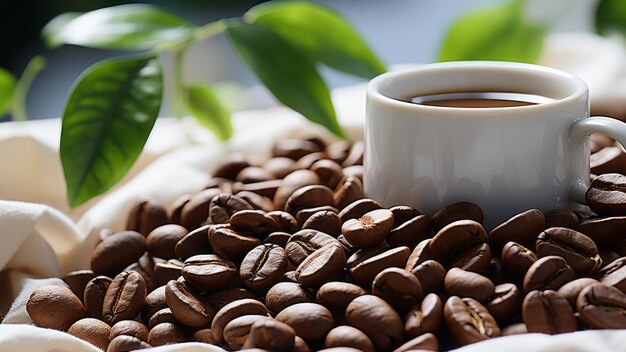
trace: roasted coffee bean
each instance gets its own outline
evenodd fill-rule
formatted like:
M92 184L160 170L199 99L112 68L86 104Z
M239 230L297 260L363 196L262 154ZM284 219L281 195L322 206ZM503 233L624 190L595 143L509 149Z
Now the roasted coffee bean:
M523 279L531 265L538 260L537 256L533 252L522 245L515 242L507 242L502 250L501 259L503 266L507 273L514 275L517 279Z
M241 263L239 270L239 275L243 284L247 287L253 290L260 291L265 290L280 281L287 268L287 256L283 248L274 244L264 244L256 247L247 254Z
M592 173L598 175L611 173L626 174L626 154L621 147L610 146L601 149L590 156L590 168Z
M187 342L188 341L187 337L185 333L181 328L174 324L170 323L162 323L153 327L150 331L148 339L148 343L154 347L171 344Z
M333 327L334 321L331 312L323 306L315 303L299 303L285 308L281 312L276 315L275 319L290 326L295 330L296 334L306 341L317 341L322 340Z
M105 322L111 325L123 320L134 319L140 313L146 298L146 287L145 282L142 276L135 272L122 272L115 277L109 286L105 295L102 308L102 317Z
M311 185L300 188L293 192L286 202L284 210L291 214L295 214L300 210L306 208L313 208L323 206L334 206L333 191L327 187L322 185Z
M539 259L530 266L524 278L523 287L525 292L529 292L535 290L557 290L566 283L575 279L575 271L567 264L566 260L558 256L548 256Z
M335 237L341 234L341 230L342 222L338 215L335 212L326 210L328 211L321 211L317 212L307 219L307 221L302 225L302 229L308 229L317 230L325 233Z
M530 209L512 217L496 227L489 232L489 243L494 251L498 251L502 249L506 243L511 241L525 245L534 245L536 238L544 228L545 224L545 218L543 213L537 209Z
M399 268L404 267L410 252L409 247L399 247L387 250L382 253L363 259L350 268L350 275L358 284L370 286L377 274L386 268L395 267Z
M351 301L360 296L366 295L368 293L364 289L356 285L350 283L337 281L335 282L328 282L321 286L317 292L316 301L334 311L344 312Z
M576 320L572 308L565 298L561 297L554 290L547 290L543 291L532 291L525 296L522 307L522 312L523 320L526 325L529 332L536 332L549 334L553 334L571 332L576 330Z
M141 317L144 322L148 322L154 313L162 309L167 308L167 305L165 297L165 286L160 286L149 293L146 297L143 308L142 307Z
M385 240L392 246L399 246L404 245L412 247L420 241L421 241L431 234L431 219L426 215L419 215L396 226L397 221L394 220L394 226Z
M439 343L436 336L431 333L427 333L420 336L413 338L394 350L394 352L405 352L417 350L434 351L439 351Z
M224 158L217 166L213 173L213 177L226 178L224 179L234 180L239 172L250 165L250 164L246 157L243 153L231 153Z
M590 238L599 246L603 246L610 247L614 245L624 238L623 229L626 228L626 216L615 216L617 217L598 218L594 218L583 221L579 226L578 230Z
M350 325L364 332L373 342L377 350L389 350L401 342L404 334L402 320L395 310L385 301L377 296L369 295L364 295L356 298L347 306L345 315Z
M182 275L188 283L201 290L206 291L215 290L224 287L234 280L237 275L237 269L233 263L227 259L215 254L208 254L204 255L198 255L191 257L186 260L182 269Z
M88 342L102 350L106 350L110 342L109 336L111 332L111 327L104 322L100 320L92 318L84 318L77 321L69 327L68 332L69 334ZM146 334L147 336L147 329Z
M272 157L286 157L291 159L296 160L308 154L321 151L323 147L321 147L317 144L313 142L305 140L297 139L282 139L275 143L272 150Z
M489 298L485 306L496 320L502 322L507 320L513 317L513 315L520 311L523 296L522 294L515 284L508 283L504 283L499 285L495 286L494 294Z
M358 329L344 325L336 327L329 332L325 339L324 344L324 348L341 347L351 347L366 352L372 352L376 351L374 344L367 335Z
M626 294L616 288L602 284L593 284L583 289L580 293L577 299L577 308L580 315L580 319L588 326L595 329L626 329Z
M580 292L586 287L595 284L600 283L596 280L591 278L581 278L569 282L562 286L558 289L557 293L568 301L574 310L576 309L576 301Z
M122 320L113 325L110 329L109 339L111 340L118 336L124 335L136 337L145 342L148 338L149 331L147 327L142 323L138 321L132 320Z
M295 341L295 331L291 326L273 319L264 319L256 322L251 326L249 336L243 347L246 348L257 348L266 349L270 351L292 351Z
M437 262L433 260L427 260L418 265L411 271L419 280L422 285L424 293L428 293L433 292L440 290L443 285L444 279L446 274L446 270L442 265Z
M523 323L515 323L510 325L509 325L502 329L502 336L506 336L524 334L528 333L527 326Z
M626 176L615 173L604 174L592 181L590 186L586 193L585 198L586 202L590 209L596 213L622 214L626 213Z
M490 266L489 274L488 275L494 284L497 285L504 283L511 280L505 273L502 263L500 259L496 257L491 259Z
M288 271L284 274L282 279L281 282L287 282L298 283L297 278L296 280L295 270L290 270L292 271Z
M268 316L269 312L264 304L254 299L239 299L241 300L234 301L224 306L216 313L211 325L211 330L214 340L221 344L224 340L223 331L225 326L231 321L236 318L245 315L255 315Z
M112 339L107 348L105 352L127 352L144 349L153 347L150 344L135 337L123 335Z
M319 176L321 183L330 188L333 189L335 188L343 177L344 176L342 167L336 162L332 160L326 159L316 161L311 165L310 170L314 172Z
M444 308L444 317L450 331L457 340L464 345L473 343L500 336L501 332L499 327L493 317L485 307L477 301L471 298L460 298L456 296L452 296L446 302Z
M563 227L571 229L576 229L580 222L576 213L571 210L567 209L554 209L544 214L545 220L545 228L559 227Z
M429 245L428 252L432 258L428 259L434 259L446 266L458 256L463 254L465 250L479 244L488 242L488 236L485 230L480 223L472 220L461 220L451 223L443 228L432 238Z
M457 267L469 271L485 275L487 275L490 269L492 256L491 255L491 250L489 245L485 243L480 243L473 246L466 248L465 251L452 258L448 263L449 268Z
M606 285L613 286L619 289L623 292L626 292L626 256L616 260L606 266L599 271L597 277L600 282Z
M307 230L309 229L299 231L292 235L285 248L289 260L294 266L298 266L310 255L317 250L329 244L338 244L337 240L331 236L322 232L315 230Z
M279 246L283 248L285 248L288 242L292 235L288 233L284 232L273 232L267 236L262 243L267 244L274 244Z
M131 209L127 219L126 229L138 232L145 236L156 228L167 223L168 219L166 211L161 205L151 201L142 201L136 205Z
M168 306L177 320L186 325L192 327L201 327L210 323L215 313L214 308L206 301L193 293L187 288L185 283L172 280L166 285L165 292L166 301Z
M244 288L234 287L236 288L228 288L212 293L206 297L207 299L216 310L219 310L228 304L241 299L250 299L259 300L256 295L252 292Z
M89 316L99 319L102 319L102 309L105 295L109 286L112 281L109 277L103 276L99 276L89 281L91 282L86 285L83 297L84 297L84 305Z
M387 237L393 226L393 213L386 209L378 209L367 213L358 219L351 219L345 222L342 226L342 233L348 242L352 244L356 248L365 248L374 247L380 244Z
M407 261L405 268L407 271L411 271L418 265L425 261L433 259L432 258L429 252L429 248L431 239L426 239L418 243L411 253Z
M184 207L190 200L192 196L191 194L186 194L181 196L175 200L167 211L168 215L169 223L182 225L181 219L182 211Z
M241 191L234 194L238 197L242 199L252 206L254 209L269 212L274 210L274 206L271 199L265 196L259 195L259 194L247 191Z
M218 224L227 223L232 215L238 211L245 210L252 210L253 208L244 200L234 195L222 193L222 194L215 196L211 201L209 208L209 218L213 224Z
M215 340L214 342L211 332L212 331L208 328L204 329L201 329L194 332L192 337L194 341L203 343L212 344L217 344Z
M255 322L266 319L271 320L271 318L257 315L244 315L231 320L224 328L223 334L226 344L232 349L241 349L248 338L251 327ZM210 338L213 344L216 344L211 335Z
M83 301L84 290L86 286L96 275L92 270L77 270L79 271L74 271L67 274L63 277L63 280L69 287L76 296Z
M574 270L579 273L590 273L599 269L602 265L602 261L598 253L598 250L595 244L590 238L579 232L570 229L559 227L553 227L542 232L537 239L536 244L537 254L541 257L552 255L562 256Z
M330 158L340 164L345 160L350 152L351 145L348 141L344 140L339 140L339 141L332 143L326 147L326 152L329 154Z
M405 317L405 322L404 327L405 333L408 338L414 338L424 334L425 333L436 333L441 327L443 320L443 305L439 296L433 293L427 295L422 301L420 305L413 306L408 312Z
M365 145L363 141L357 141L352 144L349 153L345 160L341 163L343 167L347 167L355 165L363 165L363 157L365 149Z
M328 155L324 152L314 152L316 153L311 153L302 157L298 159L294 165L294 169L310 169L314 163L320 160L327 159Z
M123 231L114 234L106 238L95 247L92 253L91 260L91 269L95 272L101 274L114 274L121 271L126 267L139 259L147 249L144 235L134 231Z
M405 310L421 301L424 296L421 283L415 275L400 268L387 268L380 272L373 280L371 293L382 298L388 302L398 310Z
M212 199L222 193L221 189L215 188L203 190L192 196L188 202L183 207L181 211L181 225L189 230L193 230L201 226L207 219L209 215L209 207Z
M148 327L151 329L158 325L162 323L169 323L177 325L182 325L182 323L178 321L172 312L170 308L164 308L154 313L148 322Z
M135 271L142 275L146 284L146 288L147 292L151 291L157 286L153 280L154 274L154 268L157 263L161 263L165 261L159 257L155 262L155 257L151 256L148 252L145 252L143 256L139 258L137 262L133 263L125 268L123 271Z
M298 303L309 303L315 301L315 295L310 290L298 283L284 282L276 283L272 288L270 288L265 297L265 303L267 308L275 314L277 314L285 308Z
M432 216L432 224L434 232L438 232L451 223L461 220L472 220L482 225L484 219L484 215L482 209L478 205L467 202L457 202L441 209Z
M171 259L176 258L175 247L178 241L182 239L188 232L187 229L179 225L171 224L167 224L156 228L147 235L146 242L148 252L153 256L165 259Z
M346 259L343 247L337 242L318 249L301 262L296 271L296 278L300 284L310 287L318 287L331 280L338 278L342 274L346 263Z
M447 273L444 280L444 285L446 293L451 296L460 296L472 298L484 303L489 297L493 296L495 288L494 284L486 277L476 273L471 272L458 268L452 268Z
M273 211L266 214L273 218L278 226L273 231L281 231L289 233L293 233L297 231L300 227L299 223L296 220L292 215L286 212L282 211Z
M237 194L241 194L243 192L249 192L266 198L270 200L273 199L277 191L283 184L283 180L270 180L266 181L245 184L237 182L232 184L232 189L233 193ZM271 208L274 209L273 203Z
M601 260L602 258L603 267L617 259L621 258L623 257L619 254L610 249L603 248L599 248L599 253Z
M241 210L231 216L229 221L231 226L239 230L241 230L255 234L264 234L278 227L278 225L272 217L266 215L265 211L255 210Z
M164 285L171 280L175 280L181 276L182 270L184 263L176 259L171 259L164 263L158 263L155 265L153 278L156 285L160 286Z
M208 230L209 241L214 251L218 254L230 259L235 260L243 257L251 250L262 243L257 237L245 236L240 234L232 228L228 227L213 227Z
M363 198L364 196L363 186L361 180L355 176L351 175L345 175L341 180L337 186L334 193L334 197L335 205L338 209L342 210L348 205L359 199Z
M303 227L306 222L314 215L320 212L329 212L338 213L337 209L331 206L322 206L318 207L301 209L295 214L295 218L297 222L299 228Z
M206 225L192 231L187 234L177 242L174 249L176 257L182 260L184 260L192 256L205 253L210 253L212 250L208 238L208 232L210 225Z
M319 184L321 181L319 177L315 172L308 170L297 170L285 176L285 177L279 187L277 188L273 197L273 203L277 209L284 209L285 204L290 196L299 188L311 185Z
M41 327L66 331L69 327L77 321L85 317L86 312L80 300L70 289L63 287L51 285L45 285L37 288L33 290L26 304L26 310L32 320L36 325Z
M276 178L281 179L294 170L293 168L295 161L292 159L284 157L276 157L269 159L261 166Z
M270 172L263 168L256 166L250 166L241 170L236 176L235 181L245 183L249 183L260 182L270 180L275 178Z
M383 209L383 206L377 202L371 199L367 198L363 198L355 201L351 203L344 207L338 215L343 223L351 219L357 219L369 212L379 209Z

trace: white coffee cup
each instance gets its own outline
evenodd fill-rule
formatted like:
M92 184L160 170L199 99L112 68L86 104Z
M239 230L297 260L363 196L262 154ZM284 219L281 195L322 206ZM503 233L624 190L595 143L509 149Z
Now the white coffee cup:
M559 208L576 208L585 202L585 193L589 185L589 155L588 136L592 133L602 133L625 145L626 141L626 124L608 117L589 117L588 87L579 78L555 69L529 64L497 62L450 62L425 65L410 69L385 73L371 80L367 88L364 186L366 195L388 206L403 204L413 206L422 212L431 215L443 206L460 201L477 203L484 211L486 225L492 226L519 212L532 208L538 208L544 211ZM550 98L549 102L525 106L494 108L464 108L421 105L405 101L409 97L443 93L472 91L511 92L537 95Z

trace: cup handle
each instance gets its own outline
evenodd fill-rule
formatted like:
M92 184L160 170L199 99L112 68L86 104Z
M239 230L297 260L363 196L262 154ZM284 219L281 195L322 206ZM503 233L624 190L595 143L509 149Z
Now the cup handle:
M569 130L569 134L572 146L576 150L582 149L589 135L596 133L602 134L612 138L619 142L622 146L626 147L626 123L613 118L602 116L595 116L578 120L571 125ZM578 179L574 181L570 188L570 198L573 200L582 204L586 204L585 195L589 187L589 180Z

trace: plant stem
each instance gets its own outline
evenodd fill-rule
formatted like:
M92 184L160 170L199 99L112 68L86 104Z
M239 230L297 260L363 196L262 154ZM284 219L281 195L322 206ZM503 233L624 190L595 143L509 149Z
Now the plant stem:
M29 61L20 78L16 84L12 101L12 117L14 121L25 121L27 118L26 108L25 106L27 93L35 77L46 65L46 59L42 56L35 56Z
M174 89L172 110L174 117L180 119L185 113L185 101L186 101L182 67L184 56L186 50L186 46L185 48L179 48L173 52L174 68Z

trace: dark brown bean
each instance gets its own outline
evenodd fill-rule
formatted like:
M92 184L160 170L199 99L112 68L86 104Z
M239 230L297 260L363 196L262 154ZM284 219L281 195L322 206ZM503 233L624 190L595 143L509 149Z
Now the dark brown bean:
M318 287L331 280L338 278L343 272L344 267L346 263L346 259L343 247L337 242L322 247L310 254L306 259L301 262L296 271L296 278L298 282L306 286L313 287Z
M245 286L253 290L260 291L264 290L279 282L286 271L287 265L287 256L285 250L280 246L273 244L264 244L256 247L249 252L240 264L239 275L242 282Z
M351 219L345 222L342 226L342 233L348 242L356 248L365 248L374 247L380 244L387 237L393 226L394 221L392 212L386 209L378 209L367 213L358 219Z
M175 318L182 323L191 327L201 327L210 323L215 313L214 308L206 301L198 295L194 295L190 289L182 282L172 280L166 285L165 294L167 304Z
M586 287L595 284L600 283L596 280L591 278L581 278L569 282L562 286L558 289L557 293L568 301L574 310L576 309L576 301L580 292Z
M171 323L177 325L182 325L182 323L177 320L173 314L170 308L164 308L154 313L148 322L148 327L151 329L158 325L162 323Z
M279 246L283 248L285 248L288 242L292 235L288 233L284 232L273 232L267 236L262 243L267 244L274 244Z
M451 223L439 231L431 240L429 244L428 253L432 257L428 259L434 259L446 266L458 256L463 254L465 250L479 244L488 242L488 235L480 223L472 220L460 220Z
M452 296L447 301L444 307L444 316L448 327L456 339L464 345L473 343L500 336L501 332L495 320L484 306L477 301L471 298L460 298L456 296Z
M299 231L292 235L285 248L289 260L294 266L298 266L310 255L317 250L327 245L339 243L336 239L329 235L319 231L306 229Z
M267 215L264 211L256 210L241 210L231 216L230 221L229 220L231 226L239 231L248 232L254 234L264 234L277 228L278 226L274 218Z
M225 156L216 167L213 173L213 177L225 178L230 180L234 180L237 174L243 169L251 165L243 153L232 153Z
M269 312L265 305L257 300L244 298L230 303L224 306L216 313L211 325L211 330L214 340L221 344L224 341L223 330L226 325L235 318L245 315L260 315L265 316L269 315Z
M221 189L215 188L206 189L192 196L188 202L183 207L181 211L181 225L190 230L194 230L201 226L201 224L205 222L209 216L209 207L212 199L222 193Z
M308 154L321 151L322 147L315 143L310 141L298 139L282 139L275 143L272 150L272 157L286 157L291 159L296 160Z
M443 320L443 305L439 296L433 293L427 295L422 301L420 305L416 305L409 310L405 317L405 323L404 327L405 333L408 338L414 338L425 333L436 333L441 327Z
M523 296L522 294L515 284L508 283L505 283L495 286L494 294L488 300L485 306L497 321L502 322L509 320L517 313L520 311Z
M332 189L336 187L344 175L342 167L336 162L332 160L327 159L323 159L315 162L311 165L310 170L314 172L319 176L321 183Z
M143 255L147 248L144 235L134 231L123 231L114 234L106 238L96 246L92 253L91 260L91 269L98 274L114 274L119 272L129 265L136 261Z
M405 352L417 350L432 351L439 351L439 343L437 337L431 333L427 333L414 338L413 338L394 350L394 352Z
M525 245L534 245L536 239L539 234L544 229L545 223L545 218L543 213L537 209L530 209L510 218L490 231L489 236L489 243L494 251L498 251L502 249L506 243L511 241Z
M295 214L300 210L306 208L313 208L323 206L334 206L333 191L327 187L322 185L311 185L309 186L302 187L293 192L286 202L284 210L291 214Z
M253 208L244 200L236 196L229 194L223 193L216 196L211 200L209 207L209 218L213 224L218 224L227 223L232 215L237 212L243 210L252 210Z
M138 338L143 341L146 341L148 338L149 331L147 327L142 323L134 320L122 320L112 326L110 329L109 339L112 340L116 337L122 335L133 336Z
M404 245L412 247L419 242L425 239L431 232L431 219L426 215L419 215L402 223L396 226L397 221L394 220L394 226L387 237L386 241L392 246L399 246Z
M209 291L218 289L224 287L234 280L237 275L237 268L232 262L218 255L212 254L198 255L191 257L186 260L182 269L182 276L192 285L200 290Z
M610 247L621 241L625 236L623 229L626 228L626 216L615 216L617 217L595 218L589 219L582 222L579 227L578 230L590 238L599 246L605 246Z
M106 350L110 342L109 336L111 332L111 327L104 322L100 320L92 318L84 318L77 321L69 327L68 334L69 334L88 342L102 350ZM146 334L147 336L147 329Z
M142 201L137 204L131 209L127 219L126 229L138 232L145 236L157 227L166 224L168 219L166 211L162 206L152 201Z
M154 313L162 309L167 308L167 305L165 297L165 286L160 286L149 293L146 297L143 308L142 307L141 317L144 322L148 322Z
M559 227L553 227L542 232L537 239L536 244L537 254L541 257L552 255L558 255L565 259L574 270L579 273L591 273L601 268L602 262L595 244L590 238L579 232L570 229Z
M422 285L424 293L428 293L438 291L442 288L446 272L445 268L440 264L433 260L427 260L418 265L411 271L419 280Z
M451 204L441 209L432 216L432 225L435 232L438 232L446 226L456 221L463 220L472 220L478 223L483 224L484 216L482 209L478 205L468 202L456 202L458 203Z
M309 208L305 208L300 210L295 214L295 218L297 222L299 228L305 225L303 224L310 218L317 213L322 212L329 212L338 213L337 209L331 206L321 206L319 207Z
M375 210L384 208L381 204L371 199L367 198L362 198L364 199L359 199L349 204L342 209L338 214L342 222L345 222L351 219L357 219L369 212Z
M251 327L255 322L266 319L271 320L271 318L257 315L244 315L231 320L224 328L223 334L226 344L232 349L241 349L248 338ZM213 344L216 344L211 334L210 338Z
M150 232L146 238L147 251L153 256L165 259L171 259L176 258L175 247L178 241L182 239L188 232L187 229L179 225L173 224L167 224L156 228Z
M281 231L289 233L293 233L297 231L300 227L299 223L296 220L292 215L286 212L282 211L273 211L266 214L272 218L277 222L277 226L273 231Z
M336 327L329 332L325 339L324 344L324 348L341 347L351 347L366 352L372 352L376 351L375 346L368 336L358 329L344 325Z
M328 309L321 305L314 303L299 303L285 308L281 312L276 315L275 319L292 327L298 336L309 342L322 340L328 333L333 328L334 322L332 315Z
M317 302L325 306L334 311L344 312L351 301L357 297L365 295L368 293L364 289L356 285L349 283L348 282L336 282L328 282L321 286L317 292L316 298Z
M168 215L169 223L182 225L182 222L181 220L182 210L189 201L193 195L187 194L181 196L175 200L167 211Z
M485 243L480 243L467 248L462 252L448 261L448 268L458 267L459 268L484 275L487 275L490 269L492 256L491 255L491 250L489 245Z
M592 181L590 186L586 193L585 198L587 203L591 210L598 214L603 213L622 214L626 213L626 177L620 174L614 173L600 175L599 177Z
M210 294L207 297L208 300L215 309L219 310L228 304L241 299L250 299L259 300L257 296L252 292L244 288L235 287L231 288L227 288Z
M267 293L265 297L265 303L268 309L275 314L277 314L285 308L298 303L309 303L315 301L315 296L311 291L300 284L289 282L280 282L273 286Z
M403 311L407 309L411 306L421 301L424 296L422 286L420 282L415 275L400 268L387 268L380 272L373 280L371 293L384 299L397 309Z
M235 260L242 258L251 250L262 242L258 238L249 236L242 235L232 228L228 227L213 227L208 230L209 241L215 253L216 253L230 259Z
M395 310L385 301L377 296L369 295L363 295L352 300L346 309L346 318L351 325L365 333L373 342L377 350L389 350L394 346L401 342L404 334L402 320Z
M260 182L270 180L276 178L270 172L263 168L256 166L250 166L241 170L236 176L235 181L239 182L246 183Z
M380 254L365 258L350 268L350 276L358 283L362 285L371 285L376 275L386 268L393 267L398 267L400 268L405 266L410 251L408 247L399 247L387 250Z
M274 206L271 199L265 196L255 193L248 191L238 191L235 195L245 201L249 204L255 209L264 211L269 212L274 210Z
M295 170L293 168L294 164L294 160L289 158L283 157L275 157L268 160L263 164L263 168L273 175L275 178L282 179L291 172Z
M580 222L576 213L571 210L567 209L555 209L550 211L549 211L544 214L545 222L545 228L559 227L563 227L572 229L576 229Z
M283 209L288 198L298 189L305 186L319 184L320 180L319 176L314 172L309 170L298 170L291 173L285 177L273 196L273 203L277 209Z
M66 331L69 327L77 321L85 317L86 312L80 300L70 289L63 287L51 285L45 285L37 288L33 290L26 304L26 310L32 320L36 325L41 327Z
M266 349L270 351L292 351L295 341L295 330L289 325L273 319L264 319L256 322L251 326L249 336L244 345L243 348L257 348Z
M544 291L532 291L526 295L522 307L523 320L526 325L529 332L537 332L551 334L571 332L576 330L576 320L572 309L566 299L560 296L555 291L549 290Z
M92 270L77 270L79 271L74 271L67 274L63 277L63 281L67 284L74 294L83 302L84 291L86 286L96 275Z
M494 294L495 286L488 278L476 273L471 272L458 268L452 268L447 273L444 280L444 285L446 293L451 296L460 296L473 298L481 302L485 302L490 297Z
M429 252L429 248L431 239L426 239L418 243L411 253L406 263L405 270L411 271L418 265L427 260L431 260L432 258Z
M185 333L181 328L174 324L170 323L160 323L152 328L149 333L148 342L151 345L156 347L159 346L171 344L187 342L187 337Z
M517 279L523 279L531 265L538 260L537 256L533 252L522 245L515 242L509 242L502 248L501 259L503 266L507 273L514 275Z
M115 277L109 286L105 295L102 308L102 317L105 322L111 325L123 320L134 319L140 313L146 298L146 286L143 278L138 272L122 272Z
M302 229L308 229L317 230L323 232L332 236L336 237L341 234L341 230L342 222L338 215L335 212L326 210L317 212L307 219L302 226Z
M104 300L107 290L109 286L112 281L109 277L103 276L99 276L89 281L85 288L84 295L84 305L89 316L99 319L102 319L102 308Z
M192 256L205 253L210 253L212 250L208 237L208 232L210 225L205 225L192 231L187 234L177 242L174 249L176 257L182 260L184 260Z
M530 266L524 278L523 287L525 292L529 292L533 290L557 290L566 283L575 279L575 272L567 263L563 258L556 256L548 256L539 259Z
M175 259L171 259L164 263L159 263L155 264L153 278L156 285L160 286L164 285L171 280L175 280L181 276L182 270L184 263L179 260Z
M115 338L111 341L106 351L107 352L127 352L144 349L153 347L150 344L135 337L123 335Z
M577 307L581 320L590 327L596 329L626 329L626 294L614 287L601 284L594 284L583 289L580 293L577 299Z
M355 176L351 175L345 175L341 180L337 186L334 193L334 199L336 207L341 210L351 203L355 201L364 197L363 185L360 179Z

